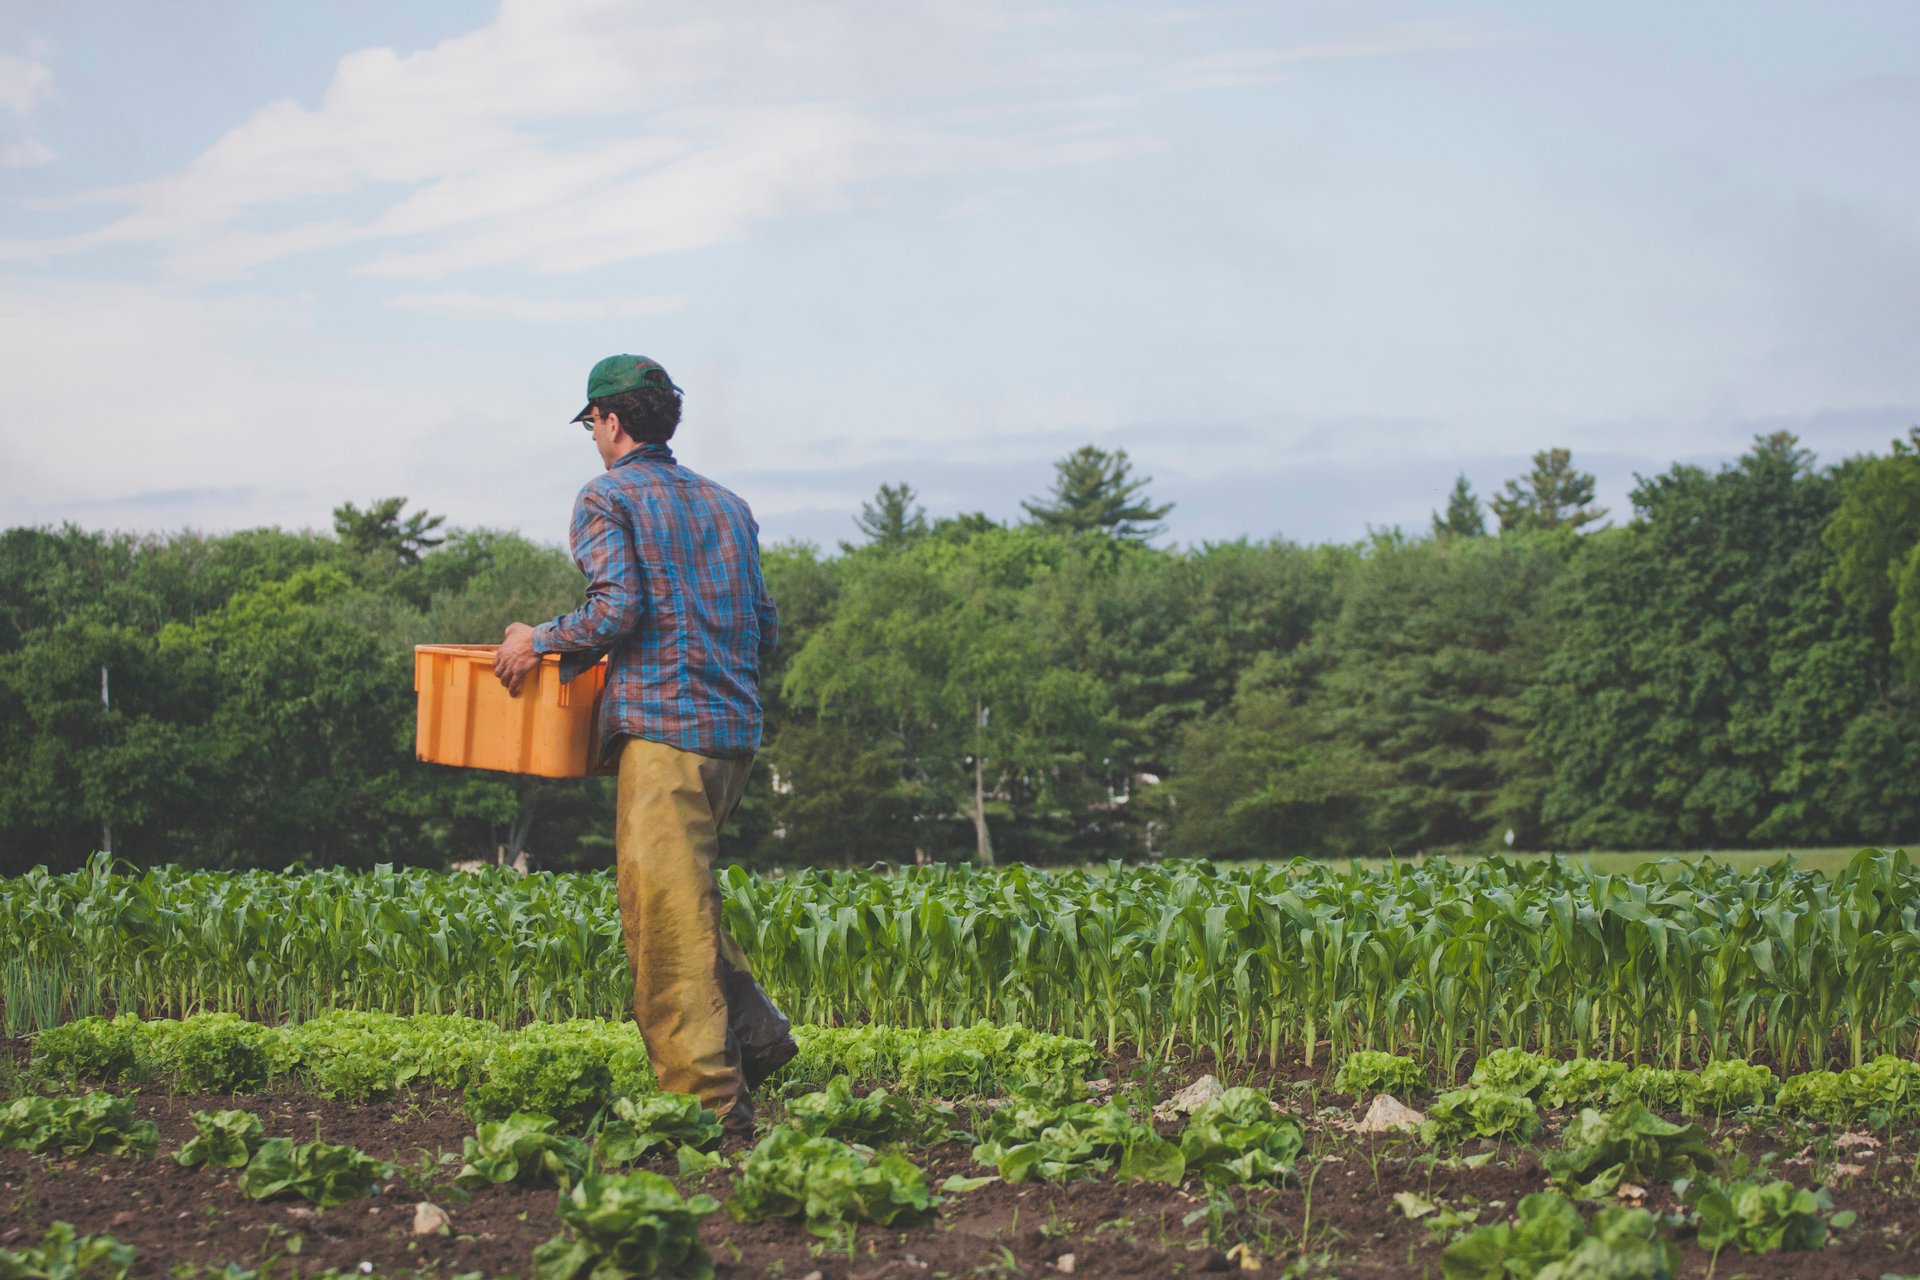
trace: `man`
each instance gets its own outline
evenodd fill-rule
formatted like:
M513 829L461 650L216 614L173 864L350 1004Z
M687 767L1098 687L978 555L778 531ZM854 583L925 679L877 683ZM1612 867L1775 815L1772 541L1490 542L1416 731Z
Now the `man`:
M720 829L740 799L760 737L759 661L777 642L777 615L761 576L754 517L739 496L677 464L667 443L679 424L682 394L659 364L643 357L616 354L595 364L588 378L588 405L574 418L591 432L606 472L585 484L575 503L570 533L573 558L588 578L587 599L579 609L539 625L509 624L495 663L496 674L514 694L545 653L560 653L563 682L610 654L601 714L601 761L618 763L616 869L624 940L634 984L634 1011L662 1089L697 1096L739 1138L752 1133L749 1090L795 1054L789 1023L755 983L744 952L722 923L720 893L712 871Z

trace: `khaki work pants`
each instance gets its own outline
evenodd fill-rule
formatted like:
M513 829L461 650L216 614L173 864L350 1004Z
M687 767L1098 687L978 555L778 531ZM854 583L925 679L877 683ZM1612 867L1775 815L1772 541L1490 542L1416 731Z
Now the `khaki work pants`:
M720 1115L748 1107L738 1046L729 1035L728 980L752 982L747 956L722 923L722 899L713 871L720 830L740 800L753 760L709 758L652 741L628 738L619 753L617 797L616 870L624 940L634 984L634 1012L662 1090L692 1095Z

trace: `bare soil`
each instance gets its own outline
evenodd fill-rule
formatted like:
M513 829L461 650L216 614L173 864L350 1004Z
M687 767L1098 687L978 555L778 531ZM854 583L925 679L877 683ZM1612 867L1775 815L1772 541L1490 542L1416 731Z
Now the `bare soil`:
M450 1186L464 1138L474 1131L457 1097L420 1091L386 1103L348 1104L285 1088L237 1099L136 1090L138 1112L160 1128L160 1154L146 1159L101 1154L65 1160L0 1150L0 1247L32 1243L53 1220L71 1221L82 1234L109 1233L138 1251L134 1275L154 1278L230 1263L289 1278L330 1266L380 1275L526 1275L533 1249L558 1232L555 1191L499 1187L467 1196ZM1533 1149L1480 1143L1436 1154L1411 1139L1355 1135L1341 1127L1358 1109L1320 1085L1320 1072L1294 1064L1263 1074L1276 1096L1309 1127L1308 1146L1294 1181L1277 1189L1236 1190L1210 1203L1204 1190L1094 1179L1061 1185L989 1186L948 1196L931 1222L902 1230L861 1227L852 1254L822 1249L798 1222L736 1223L723 1210L707 1220L702 1233L721 1277L850 1278L1024 1276L1166 1277L1249 1272L1266 1276L1437 1277L1445 1240L1397 1209L1394 1194L1409 1191L1448 1210L1477 1210L1483 1226L1547 1183ZM1685 1276L1841 1278L1920 1275L1920 1134L1873 1135L1877 1147L1837 1146L1835 1132L1803 1127L1760 1133L1730 1122L1716 1131L1753 1157L1775 1151L1777 1176L1830 1186L1836 1208L1856 1210L1859 1220L1818 1253L1710 1256L1680 1230ZM178 1167L168 1154L192 1136L190 1112L233 1105L258 1113L269 1135L345 1142L402 1168L374 1198L323 1211L297 1200L253 1202L237 1191L231 1171ZM936 1184L949 1173L982 1173L963 1145L912 1151ZM1174 1079L1131 1060L1111 1064L1115 1083L1146 1080L1164 1091L1191 1078L1187 1066ZM445 1208L452 1221L449 1235L414 1236L414 1205L423 1199ZM681 1185L725 1200L731 1176L723 1170ZM1679 1212L1669 1187L1655 1186L1644 1203L1657 1212ZM1491 1152L1493 1158L1477 1169L1447 1158Z

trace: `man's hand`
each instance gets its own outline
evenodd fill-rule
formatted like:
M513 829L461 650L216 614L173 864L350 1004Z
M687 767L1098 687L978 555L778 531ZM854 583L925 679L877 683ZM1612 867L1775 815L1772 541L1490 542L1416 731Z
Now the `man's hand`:
M533 646L533 628L526 624L515 622L508 625L494 662L494 670L497 677L513 696L517 696L526 677L538 666L540 659Z

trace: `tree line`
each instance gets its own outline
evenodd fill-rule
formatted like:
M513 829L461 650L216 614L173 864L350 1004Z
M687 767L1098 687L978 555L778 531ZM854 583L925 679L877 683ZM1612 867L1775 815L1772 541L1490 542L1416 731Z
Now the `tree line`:
M1122 451L1077 450L1017 522L926 511L907 483L882 485L837 549L785 542L762 550L784 634L762 681L768 719L760 764L731 831L729 856L758 865L961 859L1049 862L1112 858L1346 856L1484 849L1722 848L1908 841L1920 825L1920 428L1885 452L1822 466L1789 434L1769 435L1718 471L1681 464L1637 484L1631 513L1613 524L1567 451L1547 450L1484 505L1463 476L1427 529L1380 529L1355 545L1236 540L1176 550L1153 546L1168 513ZM413 759L412 645L496 641L505 622L550 617L578 603L584 582L564 552L501 530L453 530L391 498L337 509L330 534L271 529L148 536L28 527L0 535L0 871L72 866L100 846L133 860L222 867L444 862L531 852L548 867L601 865L610 857L611 782L525 778L423 765Z

